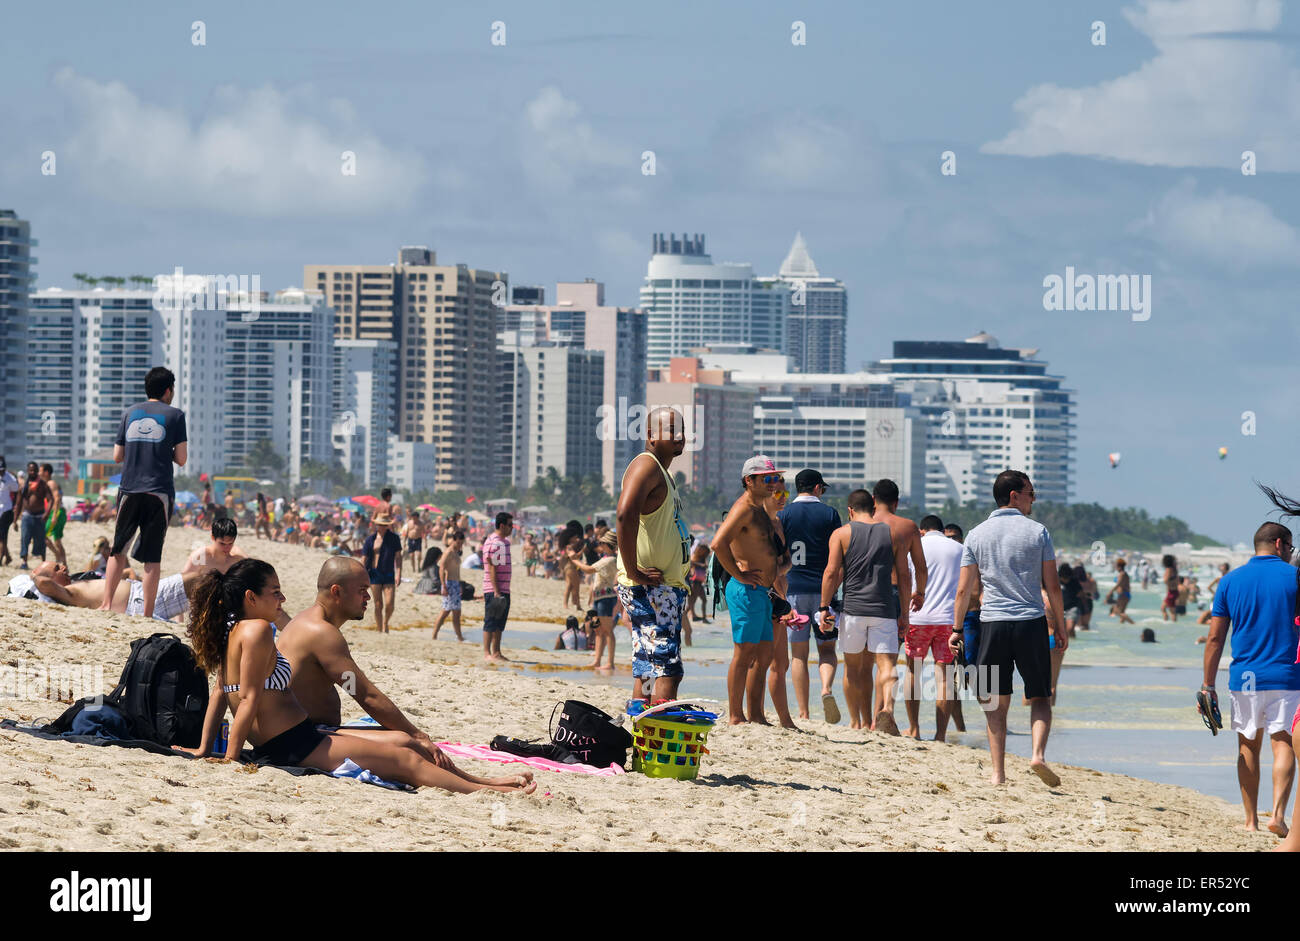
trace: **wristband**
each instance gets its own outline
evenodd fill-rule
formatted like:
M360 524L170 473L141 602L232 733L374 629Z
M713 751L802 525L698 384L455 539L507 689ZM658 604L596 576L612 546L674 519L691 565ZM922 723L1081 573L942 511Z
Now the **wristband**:
M828 612L832 610L830 606L822 606L818 608L819 613L824 612Z

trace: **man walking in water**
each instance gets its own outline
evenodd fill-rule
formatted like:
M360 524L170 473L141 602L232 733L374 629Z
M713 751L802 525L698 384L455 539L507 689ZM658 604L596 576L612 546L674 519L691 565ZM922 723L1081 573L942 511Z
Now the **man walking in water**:
M809 618L808 624L789 627L792 675L799 718L809 719L810 686L808 665L810 634L816 637L824 717L829 724L839 723L841 716L832 691L837 665L835 643L839 635L837 628L823 629L818 609L821 603L821 585L828 558L830 537L842 524L838 511L820 500L827 488L821 473L814 469L804 469L795 476L797 497L777 514L791 553L792 564L787 577L787 600L794 611Z
M146 400L124 411L113 452L114 463L123 463L119 493L119 504L114 537L106 568L104 602L100 609L107 612L124 568L127 543L140 532L132 556L143 565L143 615L152 617L159 584L162 552L175 497L173 465L184 466L187 459L186 413L170 405L174 398L175 376L166 367L154 367L145 377Z
M1045 763L1045 750L1051 725L1051 658L1048 641L1048 623L1042 597L1045 588L1052 610L1052 628L1056 638L1056 650L1063 652L1068 645L1060 583L1051 536L1043 525L1029 518L1036 495L1029 477L1020 471L1005 470L996 478L993 489L997 509L970 532L964 545L950 644L954 650L976 585L983 584L976 694L983 704L996 696L996 700L985 707L994 784L1005 784L1006 723L1012 692L1012 669L1019 669L1031 710L1032 736L1031 768L1050 788L1060 785L1060 779Z
M643 698L643 679L653 682L652 700L675 700L684 673L680 652L683 612L687 590L685 576L689 561L690 538L682 518L676 485L668 469L673 459L684 452L686 439L685 421L680 411L658 406L647 417L646 450L631 461L623 476L617 509L618 567L616 593L627 617L633 645L634 698Z
M742 470L743 493L732 506L712 543L716 557L729 576L724 590L731 621L734 651L727 679L730 724L768 724L763 712L766 676L773 652L773 607L771 593L778 577L788 569L790 558L780 530L780 522L768 513L767 504L771 495L784 485L783 477L770 457L759 455L746 461ZM750 705L747 715L743 707L746 696Z
M908 574L906 553L899 551L888 524L873 521L874 498L861 488L848 494L849 523L835 531L829 541L829 556L822 583L820 611L823 625L834 625L837 619L830 603L842 582L844 588L840 632L845 665L843 685L851 728L877 730L872 711L872 656L879 671L878 682L891 717L894 703L894 668L899 648L899 608L891 587L891 572L900 584L904 584ZM891 734L899 734L895 723Z

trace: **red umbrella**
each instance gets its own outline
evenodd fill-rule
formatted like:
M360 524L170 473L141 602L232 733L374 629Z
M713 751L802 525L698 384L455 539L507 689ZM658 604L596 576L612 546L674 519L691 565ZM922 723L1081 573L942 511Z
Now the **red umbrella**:
M373 507L379 505L382 501L371 495L361 495L352 498L353 502L362 505Z

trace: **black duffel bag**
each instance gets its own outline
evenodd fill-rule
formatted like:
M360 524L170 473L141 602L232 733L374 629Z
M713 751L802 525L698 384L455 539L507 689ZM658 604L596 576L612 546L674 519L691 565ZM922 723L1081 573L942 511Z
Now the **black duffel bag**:
M557 704L551 715L550 734L552 742L578 756L583 763L600 768L606 768L612 764L626 766L627 752L633 741L631 734L615 722L613 718L599 709L581 701L569 700ZM558 723L554 720L558 710L560 717Z

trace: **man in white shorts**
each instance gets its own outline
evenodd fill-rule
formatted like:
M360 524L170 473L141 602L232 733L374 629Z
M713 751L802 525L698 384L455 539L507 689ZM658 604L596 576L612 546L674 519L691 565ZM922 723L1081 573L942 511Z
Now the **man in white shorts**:
M38 566L29 579L21 575L10 582L9 594L41 601L91 609L100 608L104 599L105 579L72 582L66 566L50 561ZM153 618L170 621L189 612L189 594L200 577L201 573L186 575L177 574L159 580ZM138 616L144 613L144 587L141 581L123 581L118 584L110 606L112 611Z
M1273 807L1268 829L1282 838L1288 834L1285 812L1296 774L1291 730L1300 702L1300 664L1296 664L1297 642L1294 624L1296 614L1297 570L1289 562L1293 548L1291 531L1277 522L1261 524L1254 537L1255 555L1244 565L1223 575L1214 598L1210 631L1204 657L1204 683L1201 690L1217 709L1216 676L1228 631L1232 631L1232 660L1229 673L1232 730L1238 735L1238 778L1245 808L1245 829L1258 830L1257 802L1260 773L1260 753L1264 733L1270 737L1273 755Z
M907 584L908 571L905 553L896 553L890 527L885 523L872 523L873 499L866 490L855 490L848 496L849 523L835 531L830 540L828 564L822 582L820 611L824 632L836 625L836 615L829 605L843 582L842 615L839 619L840 650L846 663L843 683L851 728L900 734L893 717L897 657L901 640L898 619L898 604L891 586L891 572L897 575L899 584ZM884 706L873 718L872 714L872 656L884 695Z

